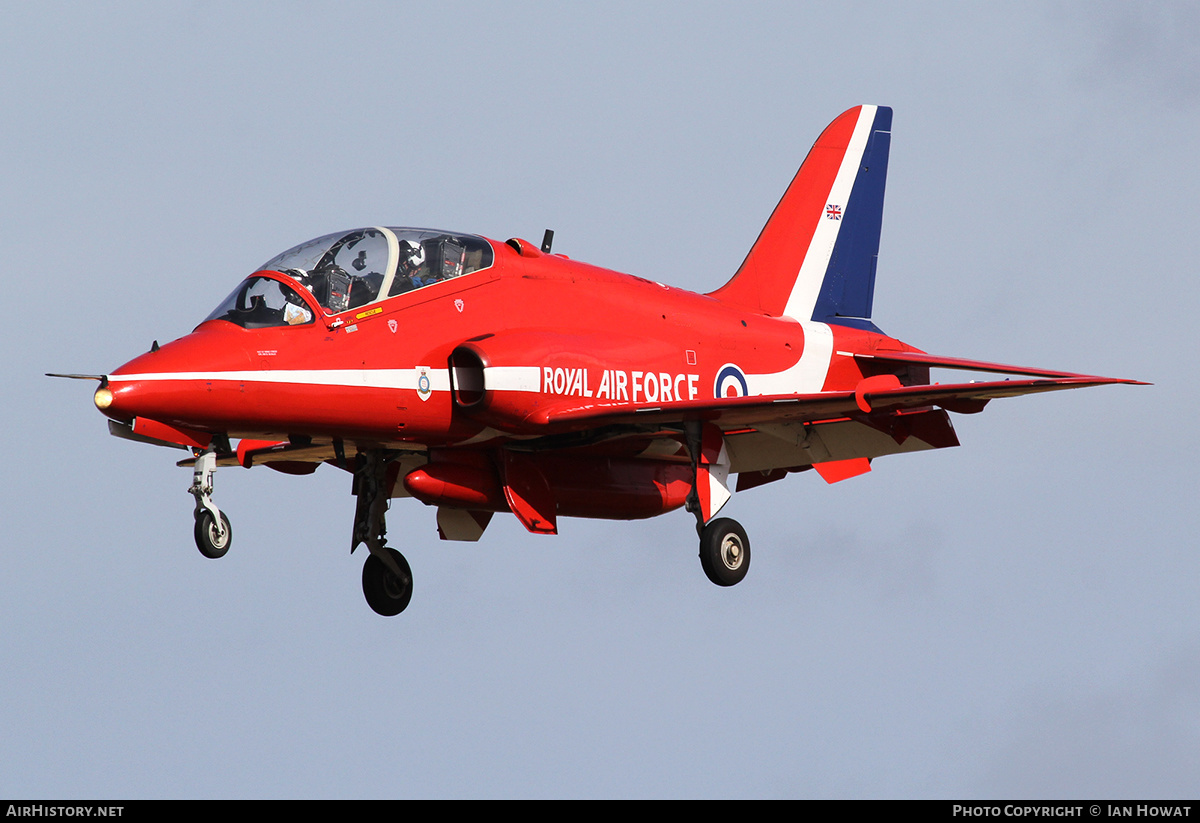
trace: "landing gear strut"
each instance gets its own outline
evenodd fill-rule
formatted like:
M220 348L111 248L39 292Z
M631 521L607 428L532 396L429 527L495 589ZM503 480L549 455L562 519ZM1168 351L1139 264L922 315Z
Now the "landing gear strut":
M194 514L195 521L194 536L198 550L206 557L215 559L225 556L231 544L232 534L230 522L226 515L220 511L212 500L213 486L213 477L216 467L216 454L211 448L196 457L193 469L193 483L189 490L196 500Z
M396 550L386 546L386 528L385 517L388 504L388 465L394 456L380 449L359 453L355 471L354 486L357 502L353 531L351 553L361 543L365 543L370 553L364 564L362 576L363 592L369 606L381 616L395 616L407 607L411 599L413 587L412 573L408 563L402 554Z

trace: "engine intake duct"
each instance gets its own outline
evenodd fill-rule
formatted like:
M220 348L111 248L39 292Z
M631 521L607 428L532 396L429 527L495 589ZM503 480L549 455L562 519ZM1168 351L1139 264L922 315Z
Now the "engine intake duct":
M455 404L465 410L477 409L483 406L487 398L484 370L488 364L484 354L468 343L459 346L451 353L449 361L452 397Z

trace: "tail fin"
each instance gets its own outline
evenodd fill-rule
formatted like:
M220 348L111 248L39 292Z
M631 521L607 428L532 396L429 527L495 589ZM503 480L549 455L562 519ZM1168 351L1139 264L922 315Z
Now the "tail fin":
M845 111L822 132L733 279L710 295L722 301L775 316L788 316L798 320L814 320L877 330L870 322L890 140L892 110L888 107L865 105Z

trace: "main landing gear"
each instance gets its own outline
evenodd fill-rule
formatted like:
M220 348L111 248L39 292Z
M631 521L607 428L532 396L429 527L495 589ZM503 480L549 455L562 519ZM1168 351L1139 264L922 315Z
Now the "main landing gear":
M227 552L232 542L232 532L229 520L216 506L212 499L213 487L213 477L216 467L216 456L214 450L208 449L195 458L193 470L193 483L189 491L196 500L194 515L195 521L194 536L197 547L204 556L213 559L223 557Z
M692 462L692 487L687 496L685 509L695 515L697 531L700 537L699 553L702 569L710 581L719 586L728 587L741 582L748 572L750 560L750 544L744 528L734 519L713 517L730 496L725 484L729 469L720 431L710 431L710 445L706 450L704 426L698 421L688 421L685 425L686 445ZM702 484L706 492L702 499L701 492ZM701 471L701 458L706 463Z
M368 604L376 613L385 616L395 616L404 610L410 602L413 590L411 569L403 555L394 549L385 546L386 555L398 571L393 570L378 554L369 554L363 567L362 578L363 591Z
M408 606L412 596L413 582L410 565L399 551L386 546L386 529L385 516L388 504L388 465L394 456L380 449L359 454L354 477L354 490L357 497L351 552L361 543L365 543L370 553L364 564L362 576L363 592L369 606L378 614L385 616L396 616Z
M745 530L737 521L729 518L716 518L701 529L699 556L703 570L710 581L717 585L725 587L736 585L746 576L750 561L750 545Z

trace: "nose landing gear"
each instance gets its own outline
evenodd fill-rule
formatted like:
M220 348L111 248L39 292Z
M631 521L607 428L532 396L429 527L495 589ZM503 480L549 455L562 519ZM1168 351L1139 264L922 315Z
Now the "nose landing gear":
M225 556L231 544L232 534L230 522L226 515L220 511L212 500L213 486L213 477L216 467L216 456L214 450L208 449L195 458L193 470L193 483L189 490L196 500L194 515L195 521L194 536L197 547L206 558L215 559Z

